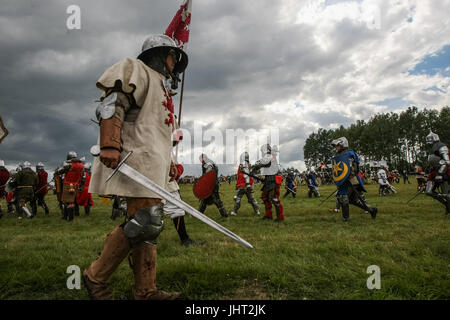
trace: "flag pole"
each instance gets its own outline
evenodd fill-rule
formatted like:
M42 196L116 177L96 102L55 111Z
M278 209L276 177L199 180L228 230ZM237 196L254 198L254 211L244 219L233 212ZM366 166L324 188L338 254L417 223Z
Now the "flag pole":
M179 110L178 121L178 126L181 127L181 118L182 106L183 98L184 86L185 76L185 72L183 72L181 87L180 98Z
M183 96L184 88L185 72L183 72L181 88L180 97L179 111L178 120L178 127L181 128L181 116L182 108ZM176 147L175 161L178 163L178 143Z

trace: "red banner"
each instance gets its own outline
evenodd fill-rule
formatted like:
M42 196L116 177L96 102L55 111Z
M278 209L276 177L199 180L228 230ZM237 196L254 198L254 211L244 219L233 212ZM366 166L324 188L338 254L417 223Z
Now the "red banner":
M179 48L185 49L185 46L189 39L189 32L191 17L191 8L192 0L186 0L180 7L180 8L175 15L165 32L165 34L173 39L176 43Z

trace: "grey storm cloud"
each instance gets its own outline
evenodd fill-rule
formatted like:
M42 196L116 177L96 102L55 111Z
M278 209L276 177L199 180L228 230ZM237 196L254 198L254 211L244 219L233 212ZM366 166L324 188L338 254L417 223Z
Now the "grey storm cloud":
M303 159L302 147L307 136L313 131L336 123L347 125L358 118L369 118L375 111L366 102L389 99L393 93L404 96L427 81L425 88L432 87L440 79L417 77L410 81L391 81L434 49L448 29L430 24L440 18L428 19L418 5L413 12L406 8L393 10L385 1L379 1L384 19L381 30L367 28L360 20L347 17L320 19L316 23L296 22L295 14L315 1L228 0L193 0L190 41L186 47L189 58L183 100L182 128L192 132L195 120L202 120L207 125L202 129L229 129L258 130L269 127L276 117L276 126L280 131L280 154L283 161L291 162ZM181 3L177 0L163 1L73 0L3 0L0 9L0 114L11 134L0 145L0 157L8 164L27 160L34 163L41 161L52 167L59 164L70 149L88 157L89 147L97 141L98 127L90 119L94 117L95 101L102 94L95 86L96 81L109 66L126 57L136 57L147 34L163 33ZM406 30L414 23L404 24L413 13L420 26L401 38L410 47L403 49L388 38L398 30ZM67 7L74 4L81 8L81 30L66 29ZM427 42L421 32L424 23L432 30L441 30L430 39L426 50L418 50L417 45L424 47ZM378 49L390 41L393 42L390 59L381 64L384 52ZM444 14L447 5L426 3L434 15ZM287 105L285 115L272 108L272 104ZM289 109L288 102L294 100L307 107ZM334 102L338 108L345 104L345 112L330 111ZM426 96L415 95L421 99L431 99ZM317 0L323 7L327 1ZM381 65L369 65L372 60ZM174 101L178 107L178 94Z

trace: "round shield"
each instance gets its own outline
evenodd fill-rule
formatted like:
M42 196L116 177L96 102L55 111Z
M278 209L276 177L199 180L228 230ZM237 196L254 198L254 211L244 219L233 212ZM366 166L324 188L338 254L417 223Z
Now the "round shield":
M216 176L214 171L210 171L198 179L193 188L193 192L196 197L200 199L205 199L209 197L213 192L215 184Z

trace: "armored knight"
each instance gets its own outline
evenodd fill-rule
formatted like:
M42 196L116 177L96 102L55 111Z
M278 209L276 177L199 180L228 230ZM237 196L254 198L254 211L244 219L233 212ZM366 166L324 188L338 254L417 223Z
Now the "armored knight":
M82 173L82 177L80 185L80 189L81 191L77 193L76 198L76 203L78 206L82 206L84 207L85 215L89 217L90 211L90 209L94 204L92 197L92 194L88 191L91 178L91 163L87 161L84 165L84 169Z
M249 156L248 152L243 152L240 157L240 163L238 168L236 186L236 193L234 197L234 210L229 215L235 215L237 214L241 204L242 196L246 195L248 201L252 206L255 214L260 215L259 206L254 196L253 183L253 178L249 176L250 170Z
M33 213L35 213L37 209L35 208L34 195L34 189L38 181L37 175L31 168L31 162L25 161L22 165L22 169L16 174L13 182L11 183L13 188L15 188L16 209L18 216L20 220L22 216L22 212L25 212L30 219L34 216L28 212L26 205L29 202Z
M446 214L450 214L450 190L449 186L450 174L450 153L448 147L442 142L437 134L431 132L426 138L427 145L430 146L430 152L428 160L431 170L428 179L425 191L427 195L432 197L443 204L446 208ZM439 186L441 188L440 193L436 191Z
M377 173L378 182L379 186L379 196L385 196L388 192L389 194L389 189L388 185L389 185L386 172L383 167L380 167L380 168Z
M349 220L349 204L352 204L370 213L373 219L375 219L378 211L377 207L370 207L364 197L362 196L361 191L365 191L361 177L359 174L359 159L356 153L349 149L348 141L345 137L341 137L332 141L331 145L335 149L336 155L332 160L333 180L338 188L337 195L337 201L342 209L343 221L345 222Z
M150 300L175 299L179 297L181 293L169 293L156 289L156 277L157 239L163 228L163 204L160 197L147 189L135 183L123 174L116 174L109 181L105 180L124 156L133 151L127 162L131 166L162 187L167 188L168 178L176 173L171 170L172 134L174 127L174 108L168 83L186 68L188 61L186 53L177 47L175 41L164 35L152 35L147 38L137 59L127 58L115 64L103 73L96 85L103 92L96 112L100 127L99 141L100 151L99 157L94 159L89 192L102 195L113 195L126 198L128 218L126 222L117 226L108 234L101 254L84 272L84 281L91 299L113 299L112 295L108 288L108 280L128 254L134 276L134 299Z
M49 209L45 201L45 196L47 195L48 191L48 174L45 170L44 168L44 164L40 161L36 166L36 173L38 177L38 182L35 188L35 201L37 201L37 204L33 207L37 209L38 206L40 206L44 209L45 213L45 214L49 214ZM33 212L33 215L36 215L37 212Z
M317 179L317 177L314 171L310 169L310 170L307 171L306 180L306 181L308 188L308 197L311 198L313 194L314 196L315 197L320 197L319 189L319 185Z
M273 220L272 207L273 205L275 207L276 215L277 216L276 221L280 221L284 220L283 209L280 198L280 189L282 182L282 177L280 174L280 169L277 158L277 148L272 148L269 143L260 147L262 158L256 162L252 168L252 173L256 173L259 169L264 177L262 191L262 199L265 205L265 214L263 219Z
M74 217L76 204L76 195L81 187L82 178L84 166L82 162L78 157L76 151L69 151L67 155L66 160L61 167L56 170L56 175L65 175L62 181L61 200L63 207L63 219L68 221L72 221Z
M222 201L220 198L219 191L220 184L219 183L218 168L216 164L204 154L201 154L199 158L202 165L202 174L204 175L212 171L216 172L215 173L215 178L213 190L210 196L205 199L201 199L199 211L204 213L208 205L215 204L218 209L221 216L225 218L228 217L226 210Z

